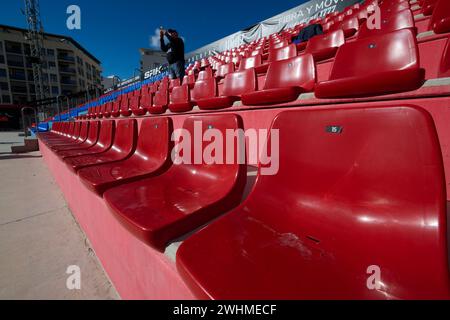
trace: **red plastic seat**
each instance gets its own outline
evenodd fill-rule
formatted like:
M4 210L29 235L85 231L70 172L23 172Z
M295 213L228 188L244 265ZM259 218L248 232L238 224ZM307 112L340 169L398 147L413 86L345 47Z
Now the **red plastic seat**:
M116 118L120 116L121 102L120 100L116 100L113 104L112 113L111 111L111 116L115 117Z
M446 0L440 0L436 4L430 22L430 26L433 31L438 34L450 32L450 1Z
M171 145L172 123L170 118L145 118L142 123L139 134L136 151L129 159L113 163L99 165L82 169L78 172L80 177L84 184L101 196L107 189L131 182L158 175L167 170L171 163Z
M242 101L244 105L262 105L288 102L296 100L301 93L313 91L316 80L316 72L314 60L311 54L305 54L300 56L286 60L272 62L269 68L263 90L250 93L242 94Z
M342 30L344 33L345 38L348 38L353 36L358 32L359 28L359 21L357 17L350 17L342 22L339 26L338 28Z
M256 73L264 73L267 71L268 67L267 65L262 66L262 56L260 55L255 55L257 56L253 56L243 59L241 62L238 70L241 71L246 70L251 68L255 68Z
M238 164L235 157L234 164L206 164L207 159L198 164L186 164L174 165L166 172L159 176L120 186L109 190L105 192L104 198L112 211L125 228L141 240L158 250L163 251L169 242L197 228L238 205L240 202L246 181L246 165ZM216 129L225 137L226 129L235 130L242 129L242 121L239 116L232 114L220 115L196 116L186 118L183 128L194 137L194 127L201 129L203 135L207 129ZM232 151L236 156L238 143L234 143L234 148L226 148L223 153L225 159ZM209 143L190 140L189 143L193 151L195 143L201 143L202 154ZM184 155L194 163L194 156Z
M220 66L217 71L216 75L216 79L218 80L222 79L229 73L233 73L235 70L235 66L233 62L231 62ZM245 67L244 68L245 70Z
M439 70L438 77L442 78L443 77L450 77L450 38L448 38L447 42L446 47L442 56L441 62Z
M209 99L216 97L218 93L216 80L213 78L207 78L209 79L202 80L198 80L195 85L194 88L191 93L191 98L194 103L198 105L200 103L201 105L202 101L202 100Z
M98 133L97 139L95 139L95 144L90 147L81 149L64 151L60 151L57 153L59 157L63 158L63 159L71 157L77 157L85 155L94 155L99 154L108 150L111 146L114 138L115 128L115 122L112 120L105 120L101 121Z
M67 151L80 150L84 150L89 148L95 145L98 139L99 133L99 129L100 125L99 121L89 121L89 128L86 140L83 143L75 145L71 145L66 147L62 147L58 148L59 149L55 151L60 157L60 153Z
M133 151L135 150L137 138L137 123L135 119L128 119L126 120L121 120L117 121L116 128L114 135L112 146L103 152L98 154L92 154L75 157L65 158L64 160L67 166L74 171L78 171L79 169L105 163L110 163L124 160L131 156Z
M422 5L422 13L424 16L428 16L432 15L437 2L437 0L425 0Z
M320 61L328 59L333 58L338 50L345 42L345 36L343 30L340 29L333 32L313 37L308 42L304 53L313 55L315 62Z
M188 84L189 88L192 89L194 88L196 79L195 78L195 74L192 73L185 76L183 80L183 84Z
M171 79L169 85L169 91L171 92L175 87L180 86L181 82L180 84L180 79L178 78L174 79Z
M277 116L271 128L279 131L279 172L275 175L259 175L255 187L245 203L184 241L177 253L177 268L187 284L198 297L222 300L285 300L443 299L450 299L447 241L445 181L440 146L432 118L425 110L413 107L386 107L341 109L334 107L329 109L288 111Z
M131 94L128 94L125 99L122 99L120 107L120 116L128 117L129 116L133 113L132 112L130 109L130 102L132 98L133 98Z
M113 104L112 102L108 102L106 105L105 110L103 114L103 117L106 118L110 118L113 110Z
M82 122L78 122L80 123L79 128L78 138L74 141L72 143L68 143L64 145L51 145L50 148L55 151L58 150L63 150L69 147L79 146L85 142L88 136L89 128L89 123L88 121L84 121Z
M156 92L154 97L152 106L148 108L149 113L152 114L162 114L166 112L168 107L169 101L169 94L168 90L169 89L164 86L161 88Z
M397 14L399 12L405 10L410 9L410 6L409 1L404 0L406 1L384 1L380 6L382 16L385 15Z
M171 94L170 95L170 102L168 106L168 107L170 111L175 113L186 112L191 111L194 105L195 104L191 101L190 94L189 86L185 83L184 85L176 87L174 87Z
M317 84L315 91L316 97L321 98L362 97L414 90L418 88L423 84L425 76L424 70L420 68L418 48L416 38L410 30L405 29L390 33L374 36L345 44L339 50L332 68L329 80Z
M208 98L204 98L196 101L200 109L205 110L221 109L226 108L233 106L234 102L239 101L244 93L245 94L255 92L257 89L257 81L256 74L254 69L247 69L247 70L226 74L221 95L217 97L216 96L212 96Z
M291 45L286 46L270 51L269 56L269 62L279 61L289 59L295 57L297 54L297 48L295 44L291 44Z
M381 15L381 29L369 29L366 22L361 26L358 35L358 39L380 35L382 35L393 32L399 30L406 29L410 30L415 34L417 33L417 29L415 26L414 17L411 10L407 9L397 13L386 16Z

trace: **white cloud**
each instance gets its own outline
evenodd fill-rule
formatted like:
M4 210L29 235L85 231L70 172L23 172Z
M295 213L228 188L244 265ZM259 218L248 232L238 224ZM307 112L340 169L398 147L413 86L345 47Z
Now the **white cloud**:
M158 27L156 30L155 28L155 33L150 38L150 46L153 48L159 48L160 46L160 30Z

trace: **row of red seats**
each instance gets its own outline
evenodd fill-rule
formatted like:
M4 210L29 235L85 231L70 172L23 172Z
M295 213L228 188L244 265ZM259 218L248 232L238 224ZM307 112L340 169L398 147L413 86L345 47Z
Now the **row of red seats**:
M446 222L446 205L444 172L438 138L431 116L422 109L411 106L335 108L311 108L279 113L270 129L280 131L279 141L268 141L279 145L279 172L275 175L259 175L249 197L240 205L246 180L246 167L241 164L213 164L209 163L170 165L171 118L144 118L138 135L135 119L118 120L116 125L111 120L56 124L51 133L41 137L71 169L75 169L84 183L103 197L118 221L135 236L155 249L163 251L169 243L217 218L223 216L187 238L176 253L178 270L194 293L201 298L226 299L403 299L450 298ZM211 127L225 135L227 130L243 129L240 117L235 114L195 116L187 118L183 127L194 136L194 122L202 122L202 134ZM372 270L381 272L381 282L367 286ZM236 143L233 149L224 149L224 158L231 152L238 152ZM204 141L201 145L202 154L209 144Z
M404 29L386 34L365 38L342 45L338 51L328 80L317 83L314 55L310 54L297 55L295 44L277 50L284 59L270 63L263 88L258 88L257 74L258 66L246 69L247 63L243 62L240 70L225 74L221 91L218 90L218 83L210 68L201 72L191 91L189 83L178 86L171 87L168 79L162 83L153 95L150 90L139 95L126 96L121 100L98 107L97 112L89 112L95 117L121 116L152 114L162 114L168 109L173 112L189 112L196 104L202 110L227 108L240 99L244 105L261 105L282 103L296 100L301 93L314 91L317 98L331 98L368 96L413 90L419 88L424 82L425 72L420 67L417 41L412 31ZM392 51L395 47L396 52L395 59L392 59ZM316 51L325 56L325 49ZM223 74L223 67L217 75Z

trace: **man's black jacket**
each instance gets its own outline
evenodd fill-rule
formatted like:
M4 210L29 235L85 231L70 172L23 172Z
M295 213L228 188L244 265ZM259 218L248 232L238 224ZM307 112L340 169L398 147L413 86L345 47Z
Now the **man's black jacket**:
M165 43L164 38L165 37L161 37L160 41L161 43L161 50L165 52L169 52L167 54L167 59L169 64L171 64L175 63L179 61L185 61L184 52L184 42L180 37L176 38L173 38L170 34L166 32L165 35L169 40L168 44Z

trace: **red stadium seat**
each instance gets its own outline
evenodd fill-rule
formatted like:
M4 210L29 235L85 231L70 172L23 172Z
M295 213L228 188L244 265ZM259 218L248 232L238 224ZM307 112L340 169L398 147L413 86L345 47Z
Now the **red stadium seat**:
M111 163L127 159L132 153L136 147L137 135L137 123L135 119L128 119L126 120L120 120L117 122L112 147L99 154L92 154L75 157L65 158L64 160L69 168L74 171L78 171L79 169L105 163Z
M432 15L436 4L438 0L425 0L422 5L422 14L426 16L428 16Z
M186 164L174 165L166 172L159 176L142 180L105 191L104 198L114 214L123 225L133 234L144 242L162 252L169 242L201 226L207 222L230 210L240 203L246 180L246 166L238 163L235 156L234 164L205 164L212 159L197 162L193 161L194 156L187 156L193 164ZM231 114L224 115L196 116L186 118L183 128L194 137L194 127L201 129L202 135L209 129L213 129L225 136L227 130L237 130L243 128L241 119L237 115ZM234 143L234 148L229 147L224 150L224 159L232 152L238 153L238 143ZM195 143L200 143L202 152L210 144L206 142L198 142L191 139L190 144L193 151ZM129 205L132 198L133 204Z
M259 175L255 187L245 203L184 241L178 251L176 261L179 272L197 297L221 300L301 300L426 299L449 299L450 295L447 245L445 181L440 146L432 118L425 110L413 107L385 107L341 109L333 107L329 109L288 111L277 116L271 128L279 131L279 172L275 175ZM377 272L380 280L368 281Z
M410 9L410 6L409 1L404 0L406 1L384 1L380 6L382 16L385 15L389 15L393 14L394 15L401 11L405 10Z
M112 102L108 102L106 105L106 106L105 110L103 114L104 118L110 118L113 110L113 104Z
M92 167L84 168L79 171L79 175L84 184L97 193L101 195L108 189L116 186L150 177L155 176L167 170L171 163L171 142L172 124L170 118L145 118L141 124L136 151L129 159L114 163L104 164Z
M332 58L336 55L337 50L345 43L345 36L343 30L337 30L332 32L314 37L309 40L304 53L313 55L315 61L320 61Z
M170 93L172 91L174 87L180 86L180 79L176 78L178 79L172 79L170 80L169 89Z
M344 33L345 38L348 38L353 36L358 32L359 28L359 21L357 17L350 17L342 22L339 26L339 30L340 28Z
M89 121L89 128L87 136L87 138L82 144L72 145L66 147L62 147L58 148L59 149L54 152L58 153L75 150L84 150L89 148L95 145L97 142L98 137L99 133L99 129L100 123L97 121Z
M59 157L63 158L63 159L71 157L77 157L85 155L92 155L99 154L108 150L111 146L114 138L115 128L115 122L112 120L105 120L101 122L97 139L95 139L95 144L87 149L60 151L57 153Z
M433 31L438 34L450 32L450 1L446 0L440 0L436 3L430 23L430 26Z
M239 67L239 71L241 71L252 68L255 68L255 70L258 74L260 73L264 73L268 70L268 65L262 65L262 56L260 55L255 55L257 56L253 56L243 59L241 62Z
M184 85L173 88L173 90L171 94L170 95L170 102L168 106L169 110L174 113L191 111L194 105L190 98L190 92L189 87L186 83Z
M312 55L305 54L300 56L286 60L272 62L269 68L263 90L251 93L242 94L242 102L246 105L261 105L279 103L289 102L297 99L300 94L304 92L309 92L313 90L316 82L316 73L315 66Z
M297 54L297 49L295 44L291 44L291 45L286 46L270 51L269 58L269 62L278 61L289 59L295 57Z
M120 115L124 117L128 117L132 115L133 112L131 107L139 103L139 96L130 95L130 97L125 101L129 102L124 104L121 106L120 113Z
M111 115L116 118L120 116L121 101L120 103L120 101L116 101L113 103L113 107L112 110Z
M189 74L185 76L183 80L183 84L188 84L189 88L192 89L194 88L196 79L195 78L195 74Z
M419 88L424 83L425 72L420 67L416 36L409 30L400 30L388 34L369 37L343 45L339 50L332 68L329 80L317 84L315 91L316 97L321 98L362 97L414 90Z
M124 99L122 99L120 105L120 109L119 116L125 116L127 117L131 115L132 113L130 109L130 100L132 99L131 95L126 95Z
M148 108L149 113L152 114L162 114L166 112L167 110L168 105L169 101L169 93L167 88L163 86L163 87L156 92L154 97L152 106Z
M88 136L89 128L89 122L87 121L82 121L84 122L79 122L79 132L77 140L72 142L65 145L52 145L49 147L53 150L62 150L68 147L78 146L84 143L86 140Z
M225 78L222 91L222 95L217 97L213 96L209 98L205 98L197 101L199 108L203 110L220 109L227 108L233 106L234 102L241 100L241 95L254 92L257 90L257 81L256 74L254 69L248 69L246 70L227 74Z
M197 104L203 100L208 99L210 99L214 97L217 97L217 93L218 93L216 80L214 78L211 78L203 80L198 80L195 84L195 86L191 93L191 98L193 102Z
M448 38L446 47L442 57L439 71L438 76L438 77L442 78L443 77L450 77L450 38Z
M208 79L213 78L213 75L212 68L207 68L204 70L199 72L197 80L204 80Z
M398 14L393 14L386 17L382 16L380 29L369 29L367 23L365 23L360 27L360 31L358 33L358 39L360 39L373 36L382 35L399 30L404 29L408 29L417 34L417 30L415 26L414 17L411 10L407 9L397 13Z
M231 62L220 66L217 71L216 75L216 79L219 80L223 78L229 73L231 73L235 71L235 66L233 62Z
M78 138L79 134L79 122L69 122L69 125L67 130L64 136L52 137L45 139L45 143L50 146L51 145L62 145L75 142Z

